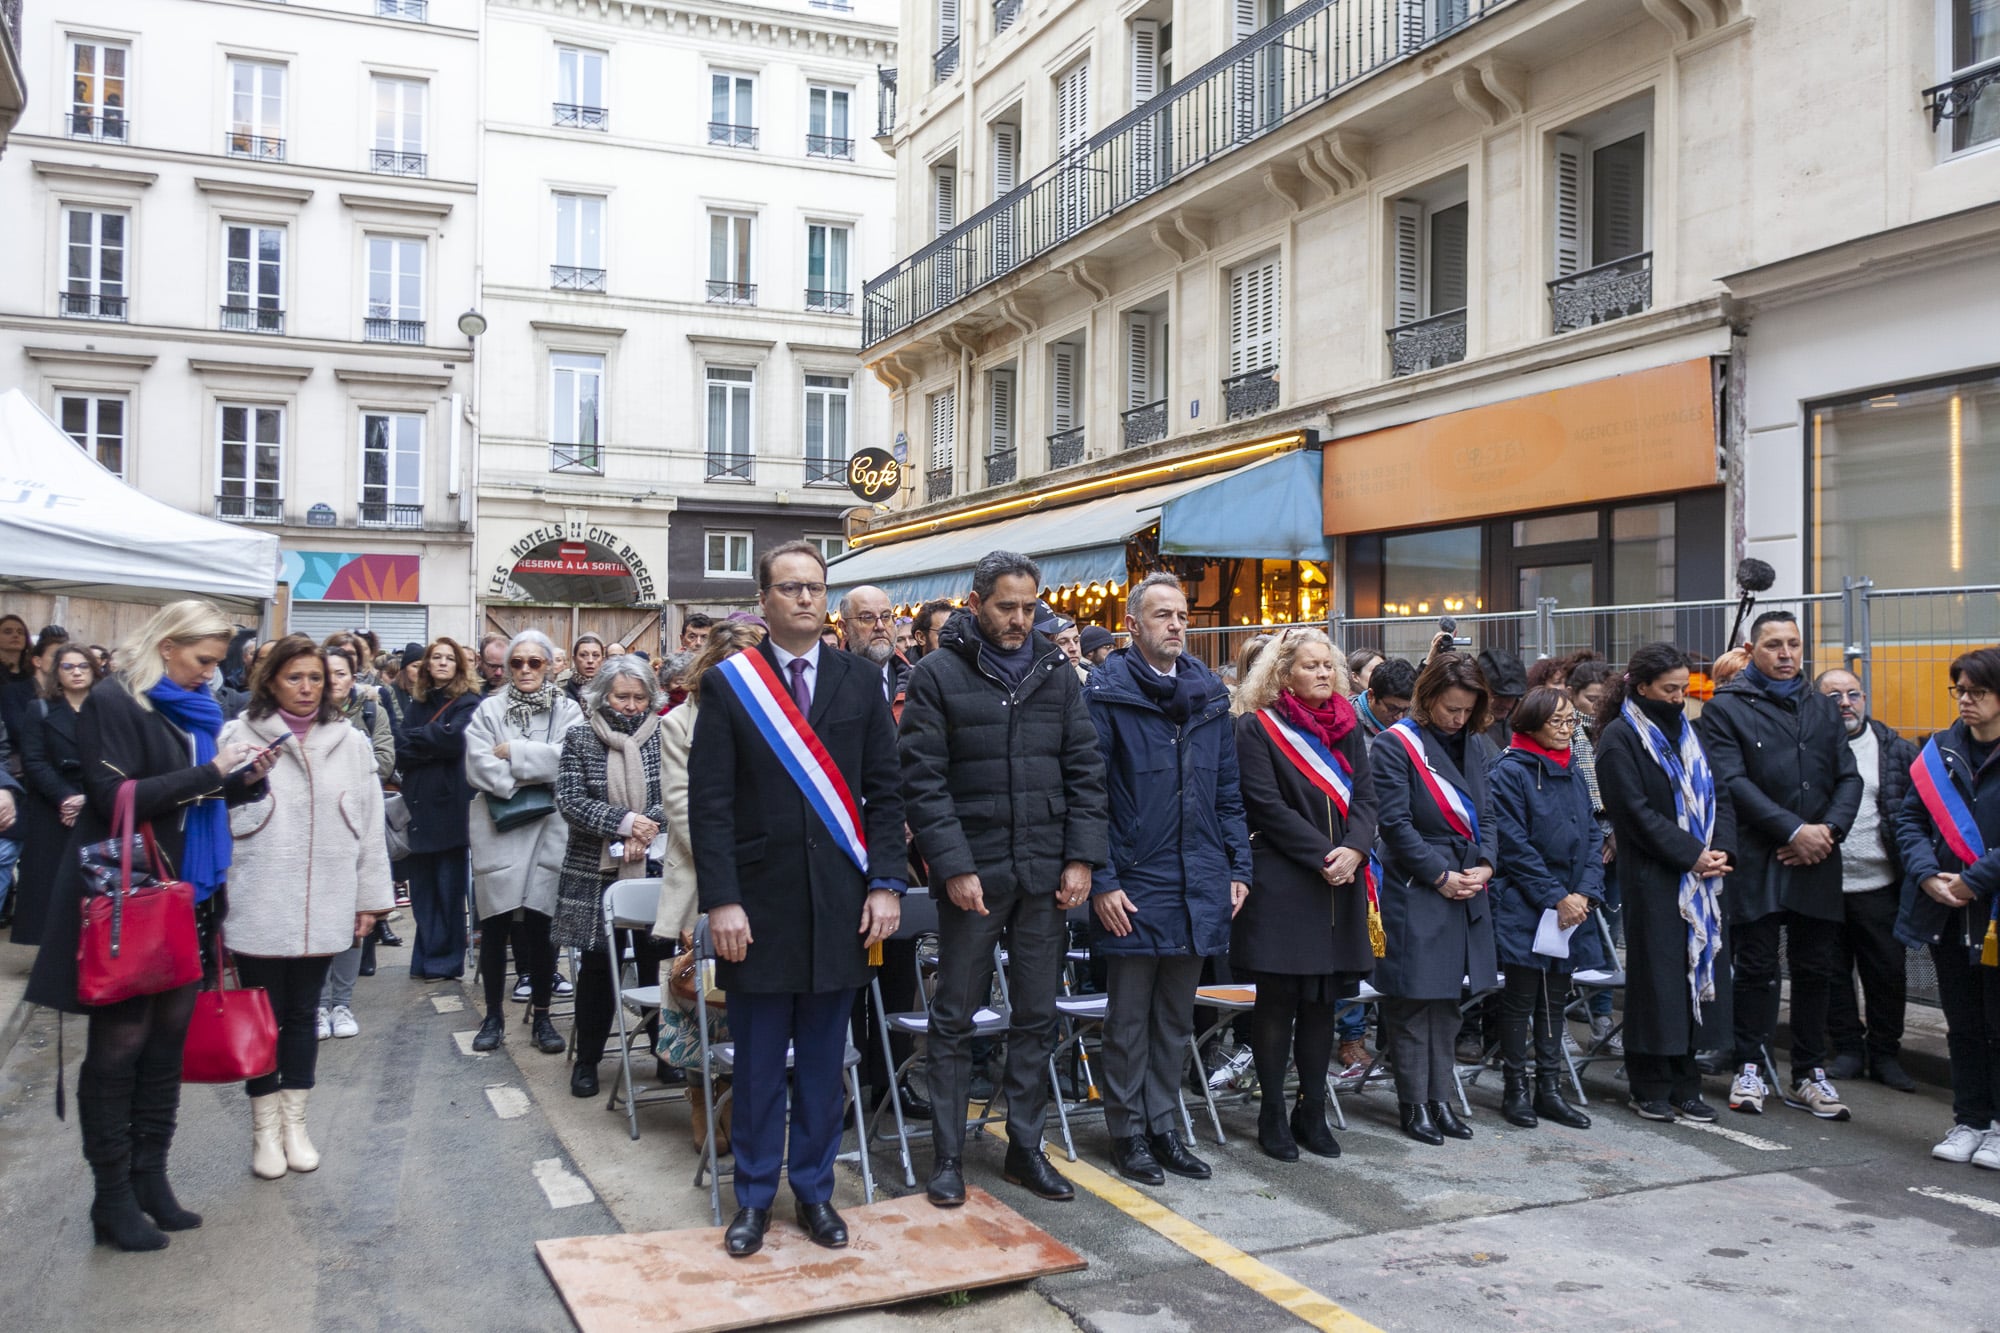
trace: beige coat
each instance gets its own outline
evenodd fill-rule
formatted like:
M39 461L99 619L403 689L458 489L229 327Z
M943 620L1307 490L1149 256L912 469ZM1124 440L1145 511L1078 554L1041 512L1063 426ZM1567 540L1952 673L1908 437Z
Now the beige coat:
M550 917L555 913L558 881L569 839L569 825L558 812L505 832L496 828L488 811L488 800L510 798L523 786L556 782L565 734L584 720L580 707L558 692L552 714L536 714L525 734L505 721L507 701L505 690L484 700L465 727L465 763L467 778L475 793L467 820L476 908L481 921L523 907ZM497 759L492 750L505 740L509 758Z
M254 720L242 716L225 725L219 744L242 741L261 746L284 740L262 799L230 808L233 853L228 878L229 911L224 936L231 951L259 957L322 956L341 952L352 946L357 912L387 912L395 902L385 843L383 801L373 743L345 720L313 725L301 746L280 716Z
M676 939L684 931L692 931L697 914L696 880L691 842L689 808L689 756L698 703L691 698L668 714L661 725L661 793L668 845L661 867L661 896L653 934L662 939Z

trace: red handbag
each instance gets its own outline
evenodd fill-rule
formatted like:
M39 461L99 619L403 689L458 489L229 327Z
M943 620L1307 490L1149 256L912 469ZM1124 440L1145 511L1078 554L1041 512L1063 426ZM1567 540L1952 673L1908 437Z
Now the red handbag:
M185 1042L182 1081L190 1083L230 1083L251 1080L276 1071L278 1026L266 988L242 988L218 930L217 947L227 973L215 989L198 991ZM225 983L233 979L239 982L233 989Z
M119 786L114 803L111 840L81 848L84 888L77 958L77 996L82 1004L98 1006L172 990L201 978L202 968L194 910L194 887L185 882L158 878L164 868L150 823L139 824L135 817L136 782L126 781Z

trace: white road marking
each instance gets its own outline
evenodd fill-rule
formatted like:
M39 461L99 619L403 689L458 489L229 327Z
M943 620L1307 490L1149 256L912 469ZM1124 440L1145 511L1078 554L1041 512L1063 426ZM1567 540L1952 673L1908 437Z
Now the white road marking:
M436 1011L441 1014L459 1012L463 1011L464 1007L463 999L459 996L443 995L432 997L431 1001Z
M1910 1186L1908 1191L1927 1197L1955 1204L1991 1217L2000 1218L2000 1203L1993 1200L1952 1192L1933 1186Z
M567 1170L560 1158L535 1161L532 1172L547 1198L552 1209L560 1209L593 1202L594 1194L584 1179Z
M1725 1127L1719 1124L1682 1120L1677 1123L1693 1129L1723 1137L1742 1146L1764 1152L1789 1151L1791 1146Z
M497 1116L503 1120L510 1120L526 1114L531 1104L528 1095L521 1089L502 1084L487 1086L485 1093Z
M460 1050L462 1054L475 1058L485 1058L490 1052L475 1052L472 1048L472 1043L477 1035L476 1029L452 1033L454 1041Z

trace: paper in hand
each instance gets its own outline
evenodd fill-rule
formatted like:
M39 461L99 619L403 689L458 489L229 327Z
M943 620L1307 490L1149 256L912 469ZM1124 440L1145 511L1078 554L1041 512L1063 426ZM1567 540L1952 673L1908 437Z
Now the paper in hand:
M1535 954L1555 958L1569 958L1569 938L1578 927L1574 926L1566 928L1560 926L1557 910L1551 908L1544 911L1539 922L1532 949Z

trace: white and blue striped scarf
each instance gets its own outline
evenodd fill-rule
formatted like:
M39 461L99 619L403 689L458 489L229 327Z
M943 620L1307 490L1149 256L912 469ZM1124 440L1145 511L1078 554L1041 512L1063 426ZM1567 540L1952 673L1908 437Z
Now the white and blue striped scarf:
M1715 783L1694 728L1682 717L1678 747L1670 745L1663 731L1628 698L1620 712L1643 740L1650 755L1665 772L1674 791L1675 818L1679 827L1699 838L1706 849L1713 837L1716 814ZM1715 963L1720 936L1719 877L1703 878L1688 870L1681 875L1678 896L1679 913L1688 926L1687 973L1695 1022L1700 1023L1703 1003L1715 999Z

